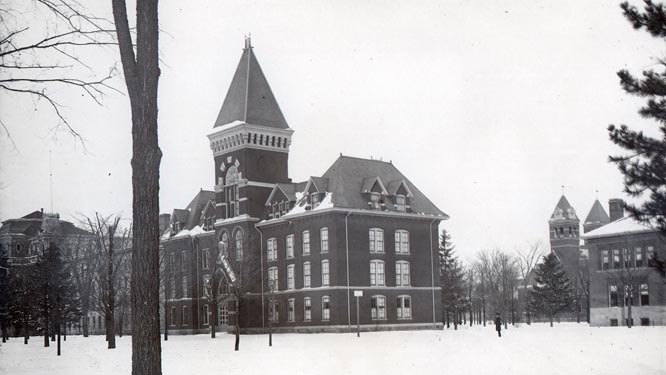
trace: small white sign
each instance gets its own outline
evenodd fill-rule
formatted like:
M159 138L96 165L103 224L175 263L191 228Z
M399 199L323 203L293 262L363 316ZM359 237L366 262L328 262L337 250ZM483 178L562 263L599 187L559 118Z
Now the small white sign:
M354 293L354 297L362 297L363 295L363 291L361 290L355 290Z

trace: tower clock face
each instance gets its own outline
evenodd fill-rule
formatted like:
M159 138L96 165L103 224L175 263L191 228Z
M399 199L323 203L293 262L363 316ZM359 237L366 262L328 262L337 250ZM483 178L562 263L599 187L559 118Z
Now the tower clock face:
M237 170L240 165L240 161L237 159L234 160L232 157L228 157L227 159L222 161L219 169L224 176L224 185L232 185L238 183L240 177L240 172Z

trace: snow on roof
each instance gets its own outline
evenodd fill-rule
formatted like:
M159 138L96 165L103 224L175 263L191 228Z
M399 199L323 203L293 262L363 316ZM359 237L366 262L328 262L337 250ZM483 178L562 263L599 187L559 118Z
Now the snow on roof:
M627 216L589 232L583 235L584 239L600 238L639 233L657 231L654 223L646 223L640 222L629 216Z
M293 216L307 212L311 212L325 209L334 207L332 196L334 195L330 192L327 192L325 196L317 207L307 210L306 211L307 201L306 196L301 192L296 192L297 201L293 208L287 213L283 217Z

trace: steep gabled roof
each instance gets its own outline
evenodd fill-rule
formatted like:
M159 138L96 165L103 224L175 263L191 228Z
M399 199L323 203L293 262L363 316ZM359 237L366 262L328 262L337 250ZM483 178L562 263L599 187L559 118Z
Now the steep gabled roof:
M405 189L407 198L408 197L413 197L413 195L409 188L409 187L404 180L397 180L389 182L387 189L390 196L396 195L399 190L401 186Z
M249 38L246 39L245 47L221 109L215 122L214 127L222 126L236 121L240 121L251 124L283 129L289 128L255 56Z
M212 191L206 191L202 189L198 193L188 205L186 209L189 213L186 223L185 229L190 230L199 224L200 219L203 211L208 204L215 201L215 193Z
M282 193L288 201L296 201L296 188L295 184L281 183L277 183L273 188L265 204L266 206L270 205L273 200L278 193Z
M314 187L316 191L321 192L319 193L328 191L329 182L327 178L326 178L311 176L307 182L304 190L305 192L309 192L312 187Z
M359 209L368 209L368 200L362 193L364 185L377 180L384 181L392 181L403 180L414 196L410 200L410 205L412 212L416 213L442 216L448 219L448 216L439 209L391 163L381 161L356 158L341 155L322 176L329 179L329 190L332 194L333 203L335 207Z
M604 225L610 223L610 219L608 215L601 204L597 198L594 203L589 213L586 218L584 223L585 225L592 224L599 224Z
M573 208L568 201L564 195L562 195L553 212L549 221L570 220L579 220Z

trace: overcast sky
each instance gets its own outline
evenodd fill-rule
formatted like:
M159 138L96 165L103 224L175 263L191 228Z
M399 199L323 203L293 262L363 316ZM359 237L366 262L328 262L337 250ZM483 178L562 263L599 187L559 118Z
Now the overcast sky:
M159 85L159 126L162 151L160 209L164 214L186 206L200 188L212 190L214 182L213 158L206 135L212 128L241 55L245 34L251 33L254 51L290 127L295 131L290 154L290 175L295 182L322 174L340 154L391 161L451 219L442 224L450 233L459 254L466 258L483 249L501 248L510 252L538 240L548 244L548 220L563 190L583 221L597 196L606 209L608 198L622 197L622 179L615 166L607 162L608 155L620 152L608 139L607 125L625 123L652 133L657 126L636 115L641 102L621 91L616 72L625 67L636 73L654 66L655 57L664 57L663 43L631 28L614 1L295 1L209 1L160 3L162 73ZM131 136L128 98L110 91L101 108L75 92L63 92L69 120L85 139L86 150L63 131L54 130L53 114L45 104L17 96L0 96L2 119L11 133L14 145L3 133L0 139L0 220L19 217L41 208L50 211L49 149L53 173L53 209L69 221L82 214L117 213L131 218ZM113 48L95 52L94 60L108 68L119 60ZM98 11L110 13L110 2L103 1ZM112 84L124 91L122 76L117 76Z

